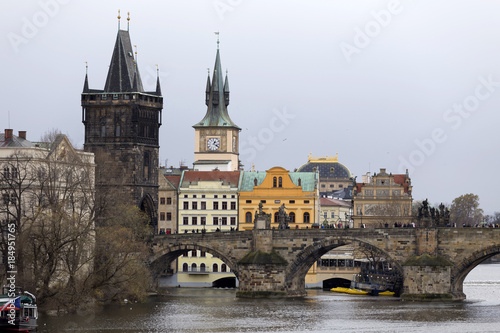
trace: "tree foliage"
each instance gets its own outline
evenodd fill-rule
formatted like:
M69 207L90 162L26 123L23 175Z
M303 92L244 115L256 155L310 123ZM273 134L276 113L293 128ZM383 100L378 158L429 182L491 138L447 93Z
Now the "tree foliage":
M474 226L482 222L483 216L483 210L479 208L479 198L476 194L468 193L470 194L465 194L458 197L453 200L451 208L451 222L456 224L458 226Z

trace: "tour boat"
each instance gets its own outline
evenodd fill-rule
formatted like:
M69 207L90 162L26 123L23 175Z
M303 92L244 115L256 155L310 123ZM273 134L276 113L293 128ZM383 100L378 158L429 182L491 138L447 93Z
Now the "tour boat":
M17 289L13 296L5 286L3 292L0 296L0 332L29 332L36 329L38 314L35 296L28 292L21 293L19 289Z

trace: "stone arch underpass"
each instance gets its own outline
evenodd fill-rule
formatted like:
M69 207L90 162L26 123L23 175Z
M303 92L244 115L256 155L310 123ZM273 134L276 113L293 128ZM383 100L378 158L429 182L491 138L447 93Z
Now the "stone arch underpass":
M154 236L150 262L153 276L157 275L180 255L191 250L201 250L216 256L226 263L239 280L238 296L245 297L272 296L305 296L305 276L310 267L324 254L337 247L350 244L364 248L384 257L391 263L397 274L401 288L401 298L418 300L437 299L464 299L463 282L467 274L481 262L500 252L500 229L450 228L384 228L380 229L291 229L280 230L258 229L246 231L219 232L203 234L179 234Z
M319 240L298 253L293 261L291 261L287 267L285 274L285 284L287 288L304 291L305 293L305 279L306 275L315 262L320 259L323 255L336 248L346 245L352 245L356 248L367 249L366 253L369 253L374 256L382 257L391 264L397 277L397 283L395 287L398 291L402 289L403 277L403 271L400 263L392 259L389 253L366 241L347 236L338 236L336 237L330 237Z
M496 255L500 254L500 245L493 245L474 252L454 266L451 271L451 293L457 296L462 296L460 297L465 298L465 294L463 292L463 284L465 279L470 272L478 265Z

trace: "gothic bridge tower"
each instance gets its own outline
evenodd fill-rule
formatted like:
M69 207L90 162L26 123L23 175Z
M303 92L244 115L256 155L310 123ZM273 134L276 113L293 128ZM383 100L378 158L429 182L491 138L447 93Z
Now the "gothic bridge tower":
M192 127L195 129L195 156L194 169L201 171L209 171L216 169L223 171L239 171L239 132L242 130L233 122L229 116L227 108L229 104L229 85L227 75L223 80L219 50L219 41L218 39L216 57L213 74L212 81L210 81L210 72L207 79L205 103L206 101L207 110L203 119Z
M87 73L85 77L84 89L81 96L82 114L82 121L85 127L85 137L84 150L95 154L96 166L96 186L97 198L105 203L105 207L118 204L135 204L149 215L151 224L156 231L158 199L159 131L162 119L163 100L158 76L156 91L148 92L144 91L135 55L132 46L128 29L122 31L118 25L118 32L105 85L103 90L89 89Z

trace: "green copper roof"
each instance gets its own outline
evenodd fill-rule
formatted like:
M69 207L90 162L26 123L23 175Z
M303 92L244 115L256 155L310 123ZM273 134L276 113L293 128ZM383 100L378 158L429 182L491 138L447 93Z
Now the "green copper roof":
M252 191L255 183L255 179L257 179L257 185L261 185L265 178L267 173L265 172L249 172L245 171L243 172L242 173L242 178L240 181L240 186L239 191Z
M301 186L303 191L314 191L315 187L316 179L315 181L316 174L312 172L290 172L289 174L290 178L295 185L299 186L299 177L301 181ZM239 191L252 191L255 185L255 179L257 180L256 185L260 185L266 177L267 173L265 172L250 172L244 171L240 183Z
M241 129L230 119L227 108L229 101L229 88L226 74L226 82L224 83L221 66L219 50L217 49L216 59L214 69L212 81L210 84L210 78L207 79L206 95L207 112L204 118L199 122L193 126L194 128L203 127L231 127Z
M316 174L312 172L290 172L289 175L292 181L295 185L298 185L299 181L298 181L300 177L301 180L301 184L303 191L313 191L315 190L316 178Z

